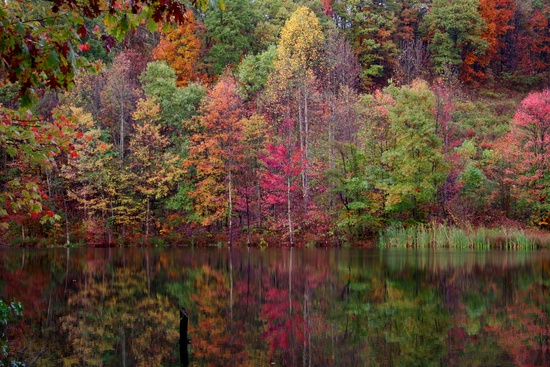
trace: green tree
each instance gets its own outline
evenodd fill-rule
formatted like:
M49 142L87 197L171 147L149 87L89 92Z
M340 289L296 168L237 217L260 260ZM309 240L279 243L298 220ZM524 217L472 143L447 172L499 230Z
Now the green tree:
M173 143L177 139L185 138L188 133L184 128L185 126L184 122L192 119L197 113L202 100L206 95L206 88L199 84L194 83L190 83L184 88L177 87L177 80L175 70L163 61L149 62L146 69L140 76L140 80L146 96L160 106L159 117L163 130L167 131Z
M250 54L244 57L237 70L239 80L242 84L241 90L246 97L251 98L255 96L259 91L263 89L267 82L269 75L274 71L274 61L277 56L276 46L272 45L265 51L259 54L255 55Z
M252 3L256 10L260 15L259 20L254 29L254 35L255 41L258 45L258 49L262 50L266 49L270 46L277 44L281 30L286 22L297 8L297 4L291 0L259 0Z
M436 123L434 113L435 102L434 97L426 82L417 80L409 87L405 86L395 91L395 105L388 110L388 117L391 125L389 134L395 136L395 147L382 153L382 163L387 166L388 177L381 185L387 193L386 202L387 210L397 213L411 211L414 220L421 220L425 212L425 204L434 203L437 191L446 177L447 167L441 150L442 144L436 133Z
M477 55L481 55L487 52L489 48L489 44L483 35L487 27L486 23L479 11L480 4L478 0L458 0L450 2L443 0L434 0L429 13L424 17L424 23L427 29L427 37L429 41L428 49L432 55L432 59L436 71L442 72L448 67L454 67L463 72L463 68L466 55L472 53Z
M396 31L396 19L393 7L393 1L381 1L343 0L333 3L333 8L338 17L337 24L344 31L354 48L361 67L361 80L364 87L371 87L375 84L385 84L393 72L397 47L393 40L393 36Z
M210 46L206 60L210 65L211 73L215 75L220 75L225 70L226 66L235 66L239 63L243 56L250 52L259 51L255 48L254 29L259 19L259 14L248 0L229 0L225 2L225 9L213 9L207 13L204 19L204 23L207 28L206 36L207 38L207 46Z

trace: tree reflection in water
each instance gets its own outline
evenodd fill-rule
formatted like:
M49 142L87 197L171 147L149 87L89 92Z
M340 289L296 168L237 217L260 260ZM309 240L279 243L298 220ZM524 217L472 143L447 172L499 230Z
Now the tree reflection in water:
M3 250L0 259L1 297L20 300L24 307L24 319L7 329L13 357L30 364L44 366L181 366L179 342L180 308L185 307L189 315L189 361L191 366L351 366L408 366L519 365L544 366L550 364L548 320L550 252L497 252L446 250L287 250L229 250L174 248L162 249Z

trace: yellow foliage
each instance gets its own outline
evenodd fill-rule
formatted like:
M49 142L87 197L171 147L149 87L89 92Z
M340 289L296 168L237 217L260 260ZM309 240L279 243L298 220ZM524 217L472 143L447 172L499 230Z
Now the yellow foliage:
M282 73L288 78L297 73L300 74L309 69L319 61L320 53L320 47L324 39L324 36L317 17L309 8L303 6L298 8L286 22L281 32L280 41L277 48L277 58L274 63L277 70Z

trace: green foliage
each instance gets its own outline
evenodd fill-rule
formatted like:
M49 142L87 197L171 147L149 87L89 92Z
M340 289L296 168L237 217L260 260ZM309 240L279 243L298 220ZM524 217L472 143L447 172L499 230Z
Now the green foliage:
M24 367L24 364L13 359L7 340L4 340L5 332L8 324L23 316L23 307L21 303L17 301L13 301L8 304L2 299L0 299L0 331L1 335L0 340L0 366L13 367Z
M250 55L245 56L238 68L238 76L239 80L242 84L241 90L245 96L252 97L264 87L267 82L269 76L274 70L274 61L277 56L276 46L272 45L265 51L257 55Z
M410 87L403 87L395 91L395 106L389 109L388 116L391 126L390 134L396 137L395 148L385 151L382 155L382 161L387 167L388 176L387 180L379 185L387 192L386 203L387 210L397 212L411 209L414 220L420 220L425 213L422 205L434 202L436 192L445 179L448 167L441 151L442 143L436 133L436 124L434 114L434 97L425 82L417 81Z
M176 146L183 154L182 145L187 137L184 128L185 126L184 121L190 121L198 112L199 107L202 101L206 97L207 89L203 86L196 83L190 83L185 87L181 88L176 86L176 71L163 61L148 62L147 68L140 76L141 83L147 97L158 103L161 108L159 122L164 126L169 127L171 137L174 141L180 139L184 139Z
M164 101L171 100L177 88L176 83L176 71L164 61L155 61L147 64L147 69L141 74L140 79L144 91L147 97L152 99L160 103Z
M340 24L355 50L362 68L361 77L364 86L369 87L376 83L383 84L391 77L394 67L397 48L393 38L396 28L396 20L394 12L389 9L390 3L382 2L352 0L346 0L333 3L333 7L340 20Z
M207 39L210 47L205 61L210 64L211 74L218 75L222 74L226 67L237 65L244 55L255 52L260 51L255 49L254 34L254 29L260 18L260 15L248 0L227 0L225 3L225 10L213 9L207 13L204 19L204 23L207 28Z
M424 20L427 30L430 42L428 48L432 55L433 60L436 72L442 72L447 65L450 65L458 68L462 67L463 59L466 53L471 52L477 55L484 54L489 47L488 42L481 36L487 26L479 12L479 0L456 0L451 2L444 0L434 0L431 7L430 11L426 16Z
M298 4L290 0L259 0L253 2L252 5L260 15L258 22L255 27L254 32L255 43L257 41L259 50L265 50L278 42L280 32L283 27L285 22L289 19L291 15L297 8Z
M342 149L340 153L342 158L337 168L331 175L334 182L334 189L341 201L343 206L340 211L337 226L343 229L348 233L355 237L360 237L377 230L382 223L381 214L382 203L381 202L381 195L375 192L374 180L367 175L367 171L364 168L366 164L366 156L351 144Z

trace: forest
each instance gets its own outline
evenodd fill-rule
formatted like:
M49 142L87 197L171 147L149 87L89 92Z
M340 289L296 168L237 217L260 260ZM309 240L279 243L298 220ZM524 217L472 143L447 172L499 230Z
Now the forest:
M459 227L550 228L550 2L546 0L253 0L225 0L216 3L143 0L3 0L0 19L0 244L12 246L163 244L281 246L366 246L384 228L433 223Z

